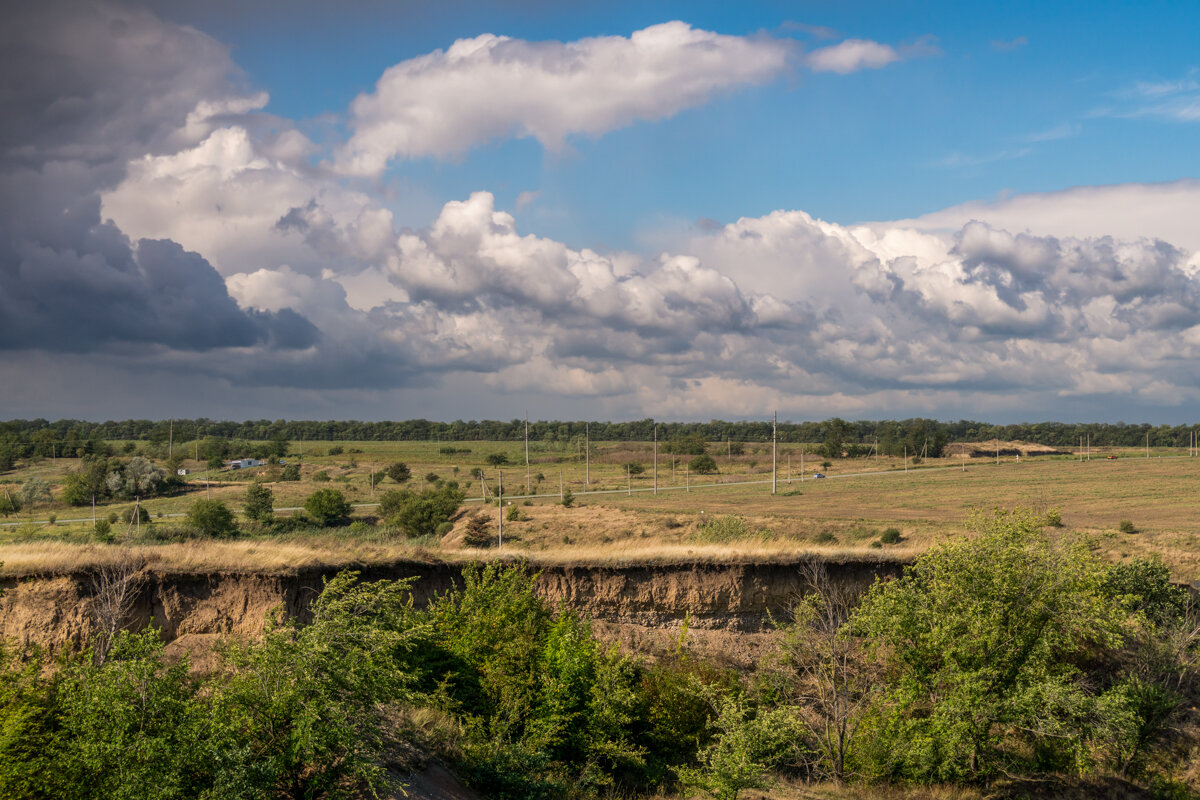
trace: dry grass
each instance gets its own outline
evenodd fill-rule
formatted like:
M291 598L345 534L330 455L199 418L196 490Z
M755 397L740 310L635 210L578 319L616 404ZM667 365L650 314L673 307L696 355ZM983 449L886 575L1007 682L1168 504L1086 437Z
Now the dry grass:
M771 496L769 483L682 491L683 471L670 472L668 456L660 456L659 493L582 495L583 467L558 450L534 447L533 459L569 458L566 462L530 468L545 473L541 491L557 491L559 469L567 486L577 492L577 506L567 509L548 499L520 508L528 520L505 523L505 553L545 563L704 560L773 560L813 553L836 557L909 558L942 540L961 535L972 510L997 506L1060 510L1067 531L1091 536L1099 550L1115 560L1153 554L1161 556L1180 580L1200 580L1200 518L1191 512L1191 493L1200 475L1200 458L1142 458L1134 451L1115 461L1080 462L1066 458L1012 460L968 459L965 473L954 458L941 461L942 469L902 470L898 459L877 462L885 471L858 476L849 473L874 469L874 458L838 460L828 480L799 480L798 458L789 484L782 457L778 495ZM434 555L452 560L497 556L461 547L462 522L429 551L372 533L361 538L348 533L220 542L191 542L131 547L155 569L286 571L320 565L363 564ZM445 456L431 443L357 443L364 451L352 468L349 455L306 457L304 482L272 484L278 506L298 505L316 487L341 488L353 502L370 502L369 472L392 460L407 458L419 487L427 470L451 477L453 463L470 491L469 468L492 451L518 456L512 443L466 443L473 453ZM27 526L0 528L0 572L15 574L70 570L109 560L130 549L92 543L89 522L51 527ZM591 488L626 488L621 462L636 459L649 465L649 444L595 444ZM716 544L700 543L696 533L703 521L721 515L738 515L750 530L770 534ZM742 480L771 460L753 446L723 463L721 480ZM206 490L194 483L190 494L147 502L151 514L181 512ZM212 484L212 495L237 508L244 496L245 483ZM506 471L505 486L524 490L524 465ZM53 477L71 466L71 459L30 466ZM901 530L901 543L878 547L879 535L890 526ZM307 479L320 468L350 481L316 484ZM50 508L61 518L90 516L90 509ZM1139 534L1117 533L1117 523L1132 519ZM649 488L651 475L634 479L634 488ZM481 509L494 520L498 510L492 506ZM123 515L128 504L112 507ZM388 480L378 491L396 486Z

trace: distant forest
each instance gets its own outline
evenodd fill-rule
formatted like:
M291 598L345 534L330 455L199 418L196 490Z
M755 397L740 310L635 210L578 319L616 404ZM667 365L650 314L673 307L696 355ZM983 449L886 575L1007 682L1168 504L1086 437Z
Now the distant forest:
M89 450L103 440L135 440L165 443L172 434L176 443L198 438L253 441L282 440L329 441L519 441L525 436L524 420L439 422L422 419L386 422L253 420L241 422L200 419L106 421L101 423L76 420L14 420L0 423L0 448L23 455L73 454L76 449ZM779 422L778 440L785 443L840 441L846 445L869 446L878 440L882 452L923 446L954 441L1018 440L1063 448L1077 447L1081 437L1090 437L1091 446L1143 446L1149 438L1150 447L1187 447L1196 425L1152 426L1148 424L1039 422L1000 425L964 420L949 422L927 419L849 421L835 418L819 422ZM660 441L696 437L711 442L762 442L771 440L771 421L656 422L653 418L627 422L529 421L530 440L564 444L583 439L588 427L592 441L647 441L653 437L656 424Z

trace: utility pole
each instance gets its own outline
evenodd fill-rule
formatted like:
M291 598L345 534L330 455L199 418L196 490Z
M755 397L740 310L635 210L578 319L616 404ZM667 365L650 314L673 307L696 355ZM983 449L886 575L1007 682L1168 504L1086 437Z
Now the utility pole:
M772 471L772 495L777 494L777 410L773 414L772 443L772 454L773 458Z
M804 463L805 451L806 449L804 444L802 444L801 451L801 482L805 481L805 470Z
M690 493L690 474L689 465L685 463L685 492Z
M658 451L657 446L657 425L654 426L654 451L653 456L654 460L653 469L653 475L654 495L657 495L658 491L657 456Z
M173 417L170 421L169 430L169 460L173 458Z
M1146 434L1146 444L1145 456L1148 460L1149 456L1149 431Z
M631 477L630 468L627 464L627 496L631 496Z
M907 462L907 449L905 444L904 449L904 470L907 474L908 469Z
M530 469L529 446L529 432L528 413L526 410L525 415L525 445L526 479L526 494L530 495Z
M585 424L585 487L590 487L590 421Z
M502 471L498 471L498 488L497 495L498 517L499 532L498 549L502 549L503 541L503 523L504 519L503 498Z
M564 487L563 474L560 469L560 504L565 498Z
M966 446L967 445L963 444L960 449L962 460L962 470L965 474L966 470Z

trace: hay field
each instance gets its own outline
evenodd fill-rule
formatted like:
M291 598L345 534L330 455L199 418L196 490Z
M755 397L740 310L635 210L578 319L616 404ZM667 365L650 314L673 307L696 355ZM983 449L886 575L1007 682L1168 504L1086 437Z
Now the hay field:
M1022 506L1061 512L1065 532L1083 533L1114 560L1157 552L1181 580L1200 581L1200 519L1191 511L1200 481L1200 460L1178 451L1125 451L1114 461L1095 450L1089 462L1066 456L990 460L951 456L904 470L901 458L837 459L828 468L810 451L804 458L806 480L800 480L801 445L780 446L778 494L770 495L770 443L747 444L742 455L724 456L723 443L710 445L721 471L716 477L685 474L686 457L659 453L659 494L653 494L652 443L594 442L588 482L581 452L552 444L531 443L529 489L548 496L525 501L526 470L522 443L338 442L345 452L330 456L331 443L305 444L301 482L270 482L277 508L298 507L315 488L337 487L369 517L374 496L397 485L378 474L387 464L403 460L412 469L411 489L426 485L426 475L461 481L470 499L454 530L440 540L412 542L377 532L314 532L222 542L98 544L91 538L90 508L72 508L57 502L11 516L0 530L0 571L15 574L74 568L131 553L162 570L253 569L281 571L320 564L377 563L402 558L476 559L481 551L460 547L466 515L482 510L496 523L495 487L498 472L503 471L507 501L518 505L524 520L506 523L504 553L488 550L485 557L520 556L542 561L788 558L805 552L876 557L908 557L947 537L964 535L965 522L975 509ZM197 498L209 495L239 509L249 480L277 477L277 467L204 475L204 465L193 461L187 492L144 502L156 525L168 524ZM30 474L55 482L78 464L71 459L24 464L0 478L11 492ZM716 542L705 536L706 520L735 516L748 534ZM469 477L475 468L483 469L490 501L483 507L479 480ZM98 515L128 515L128 502L99 508ZM484 462L490 453L504 453L511 463L498 469ZM560 486L576 494L574 508L557 504ZM888 527L899 530L901 541L884 545L879 537ZM625 463L642 463L646 472L627 478ZM1119 533L1122 520L1132 521L1138 533ZM56 525L37 524L51 513L58 518ZM470 452L440 453L447 445ZM821 469L829 478L812 479L814 469Z

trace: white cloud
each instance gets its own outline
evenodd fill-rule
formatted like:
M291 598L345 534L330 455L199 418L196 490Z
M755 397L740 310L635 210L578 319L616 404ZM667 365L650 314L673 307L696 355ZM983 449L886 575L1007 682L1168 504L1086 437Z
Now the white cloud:
M1018 194L991 202L974 201L911 219L882 223L886 227L909 227L921 230L956 230L972 220L984 221L993 227L1019 232L1026 231L1040 235L1087 237L1113 236L1120 239L1159 238L1190 251L1200 251L1200 228L1195 221L1200 210L1200 179L1185 179L1166 183L1132 183L1107 186L1078 187L1056 192Z
M878 69L902 59L900 54L894 47L869 40L857 39L848 39L838 44L818 49L810 53L805 61L812 70L820 72L824 71L847 74L864 69Z
M549 149L560 149L571 133L596 136L641 120L659 120L704 103L720 91L770 80L786 68L789 44L765 37L737 37L699 30L677 21L653 26L626 36L592 37L571 42L532 42L489 34L456 41L451 47L399 63L384 72L373 92L361 95L352 103L350 124L355 134L337 153L336 166L348 173L365 176L380 173L392 157L454 156L493 139L512 136L536 138Z

